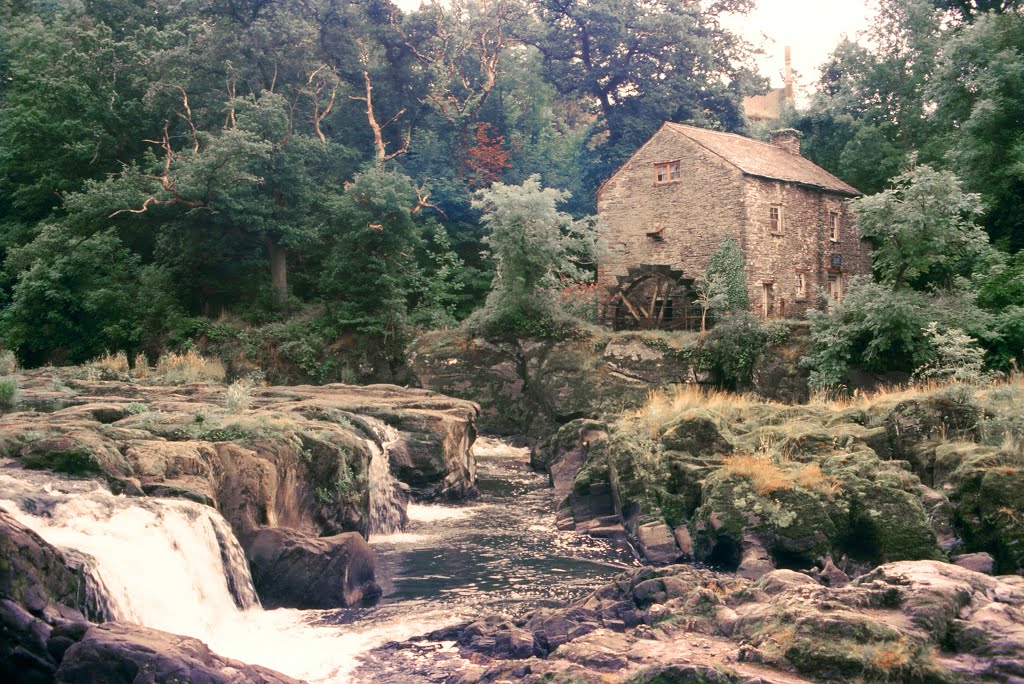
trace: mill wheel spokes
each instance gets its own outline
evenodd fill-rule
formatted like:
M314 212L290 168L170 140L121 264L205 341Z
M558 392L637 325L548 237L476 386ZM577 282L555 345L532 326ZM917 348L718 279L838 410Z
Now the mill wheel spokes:
M686 283L682 279L682 273L665 266L648 266L628 269L629 275L619 277L619 284L613 288L613 296L609 304L613 309L609 317L615 330L642 329L675 329L689 327L692 300Z

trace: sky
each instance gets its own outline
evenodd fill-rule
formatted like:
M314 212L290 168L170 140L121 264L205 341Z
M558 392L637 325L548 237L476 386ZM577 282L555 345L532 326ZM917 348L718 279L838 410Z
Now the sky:
M758 61L760 72L771 79L773 88L783 86L784 46L791 45L793 66L798 73L798 85L810 86L816 79L818 70L844 34L854 40L857 33L867 27L874 12L866 0L756 0L756 9L748 15L733 17L725 22L727 27L743 36L766 53Z

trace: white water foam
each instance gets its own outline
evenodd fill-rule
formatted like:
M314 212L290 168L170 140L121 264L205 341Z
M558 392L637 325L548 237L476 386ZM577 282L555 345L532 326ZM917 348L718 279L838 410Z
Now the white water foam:
M421 522L432 522L464 518L472 514L479 513L481 506L478 505L472 510L467 507L460 507L426 504L413 504L408 505L407 514L410 521Z
M367 419L381 443L369 439L365 441L372 454L369 467L369 515L367 529L367 537L401 532L406 521L405 506L405 496L398 481L391 472L389 451L400 438L398 431L380 421Z
M199 638L219 654L248 663L259 664L314 683L346 682L359 654L387 641L404 639L451 623L451 615L420 614L416 619L372 626L319 624L329 611L262 610L257 602L244 557L226 522L214 509L187 501L155 498L133 499L113 495L98 486L85 493L77 483L71 492L51 488L37 496L30 488L39 484L2 475L6 499L0 499L0 506L55 546L87 554L96 562L93 571L101 578L112 619ZM25 491L24 505L13 500L10 491ZM45 497L45 512L39 511L41 497Z

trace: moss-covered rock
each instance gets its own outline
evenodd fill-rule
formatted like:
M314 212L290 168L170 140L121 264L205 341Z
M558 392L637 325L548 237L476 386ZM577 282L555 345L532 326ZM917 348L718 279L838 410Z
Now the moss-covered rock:
M707 409L689 409L670 421L663 427L660 441L666 449L680 451L695 455L708 455L729 453L733 448L728 436L728 430L721 416Z

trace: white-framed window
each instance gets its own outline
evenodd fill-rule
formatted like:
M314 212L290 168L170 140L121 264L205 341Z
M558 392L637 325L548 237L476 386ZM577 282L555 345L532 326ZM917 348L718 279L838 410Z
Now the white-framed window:
M806 299L807 295L807 274L804 272L796 272L796 286L795 295L796 299Z
M783 208L781 204L772 204L769 208L769 214L770 232L773 234L784 234L783 212Z
M655 179L657 184L663 184L678 181L681 177L681 161L671 161L673 162L655 163Z
M839 212L833 211L829 211L829 236L831 241L836 242L840 240L841 220Z

